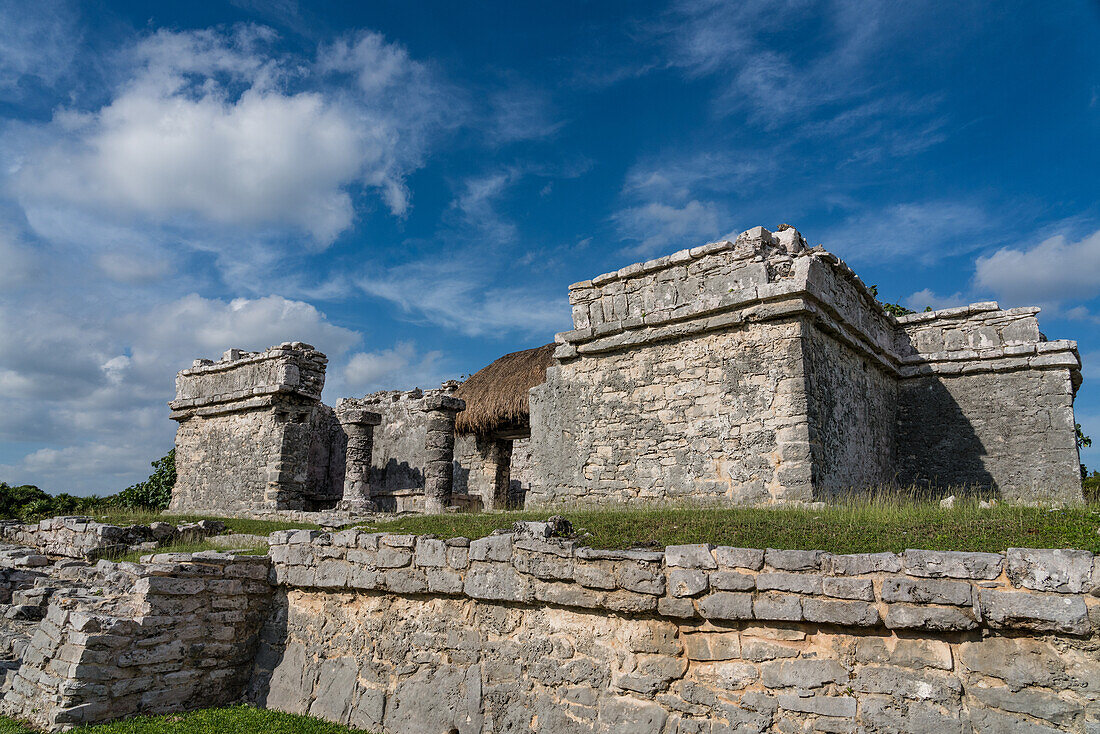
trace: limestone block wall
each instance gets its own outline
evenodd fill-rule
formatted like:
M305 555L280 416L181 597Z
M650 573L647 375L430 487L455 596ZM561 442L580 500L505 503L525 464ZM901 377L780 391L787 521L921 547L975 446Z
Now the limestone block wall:
M500 535L474 541L346 531L334 534L305 531L278 533L270 538L278 591L264 630L248 694L259 704L383 732L707 732L821 731L826 732L1095 732L1100 724L1100 563L1087 551L1013 549L1004 554L918 551L853 555L690 545L655 551L598 551L571 543Z
M810 451L812 459L812 483L814 499L826 500L836 493L849 491L853 488L878 487L893 484L896 472L895 443L898 387L896 377L879 362L848 347L831 334L811 322L804 329L805 336L801 345L804 363Z
M241 513L263 510L314 510L331 508L341 493L343 477L339 428L332 410L320 404L327 358L309 345L294 341L260 352L228 351L219 362L198 359L193 367L177 374L177 398L170 404L173 419L179 422L176 440L177 483L173 491L171 510L180 512L201 511L217 508L222 512Z
M529 506L558 501L621 501L635 499L718 499L749 504L783 498L810 499L810 463L805 437L808 422L801 348L803 324L792 319L644 343L633 349L577 358L549 368L547 382L531 391L532 455L537 475L527 499Z
M1049 500L1072 501L1080 499L1079 458L1075 444L1073 398L1082 378L1074 341L1047 341L1039 332L1035 308L999 309L995 303L982 303L964 307L901 317L898 349L903 361L903 378L899 384L898 443L899 475L905 483L932 484L946 477L956 484L999 487L1008 498L1029 501Z
M271 597L267 557L233 556L208 552L193 554L161 554L145 564L99 562L97 585L83 592L54 593L47 612L23 654L22 663L8 682L0 703L3 712L52 731L139 714L160 714L228 704L238 699L250 673L259 630Z

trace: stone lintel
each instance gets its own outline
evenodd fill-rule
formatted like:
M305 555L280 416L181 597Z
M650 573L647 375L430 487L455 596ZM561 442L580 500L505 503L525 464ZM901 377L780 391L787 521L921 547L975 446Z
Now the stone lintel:
M337 412L337 419L342 424L378 425L382 422L382 417L380 413L359 409L349 409Z
M447 395L429 395L424 400L422 408L425 411L448 411L459 412L465 410L466 405L464 400Z

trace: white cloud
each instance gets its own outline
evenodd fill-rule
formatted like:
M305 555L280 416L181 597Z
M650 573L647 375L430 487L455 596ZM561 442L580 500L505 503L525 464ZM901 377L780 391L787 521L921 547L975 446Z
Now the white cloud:
M1094 299L1097 294L1097 285L1100 281L1100 229L1076 241L1070 241L1062 235L1049 238L1032 247L1002 248L988 256L979 257L976 262L975 281L976 285L993 293L1010 305L1038 304L1059 304L1069 301Z
M113 492L148 475L148 463L170 448L175 426L169 419L165 403L172 398L174 374L197 357L217 358L228 347L258 350L290 339L312 342L337 362L362 339L358 333L334 325L312 305L275 296L255 299L219 300L190 295L160 303L134 304L118 313L118 304L93 286L87 299L58 300L51 297L48 283L41 293L28 294L28 299L0 299L0 339L6 346L0 353L0 440L47 444L0 469L0 480L35 481L54 491Z
M552 135L562 128L565 122L554 118L550 101L543 93L533 88L517 86L512 87L489 94L490 111L486 131L494 142L503 143L544 138Z
M903 305L914 311L923 311L926 307L930 307L934 310L950 308L968 304L970 300L960 292L956 292L950 295L942 296L937 294L928 287L912 294L904 299Z
M950 19L905 4L840 0L823 3L806 0L744 0L730 3L711 0L679 0L659 30L670 50L669 65L683 69L692 76L712 78L718 87L713 106L718 114L744 113L751 124L770 130L787 129L786 136L828 137L844 146L847 156L862 159L909 155L944 139L941 100L893 90L883 81L883 61L920 45L924 54L953 52L958 46L941 42L928 43L926 31Z
M623 238L637 242L629 251L638 256L651 255L663 250L670 250L685 246L694 246L714 239L722 230L722 217L714 203L691 200L680 207L658 202L651 202L638 206L626 208L613 215L613 220Z
M133 72L104 107L92 112L58 110L50 124L25 131L19 141L21 164L15 178L16 192L32 223L53 219L95 218L112 227L133 228L144 234L153 227L168 227L189 234L202 225L249 229L280 227L306 233L322 248L353 224L355 213L349 187L357 183L378 190L393 215L404 215L410 202L403 178L422 163L427 138L444 115L428 112L442 100L431 75L402 48L373 33L320 50L315 70L272 52L272 31L244 25L228 33L212 30L154 33L132 50ZM339 92L326 81L332 75L357 73L361 87L353 93ZM286 91L289 78L306 91Z
M414 387L433 387L443 381L442 364L443 352L431 351L421 354L412 342L399 342L393 348L370 352L358 352L349 357L343 371L343 388L350 394L364 394L384 389L408 389Z

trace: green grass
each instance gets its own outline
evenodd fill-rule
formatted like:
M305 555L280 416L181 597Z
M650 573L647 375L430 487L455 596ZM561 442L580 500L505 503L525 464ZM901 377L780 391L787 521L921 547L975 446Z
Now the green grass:
M95 514L97 521L118 525L142 524L146 525L156 521L161 521L176 524L206 520L217 520L223 522L231 532L242 534L267 535L278 530L295 529L318 529L318 525L305 522L298 522L219 517L214 515L174 515L124 510Z
M163 546L153 550L129 551L123 554L108 557L107 560L137 562L141 557L152 554L171 553L192 553L210 550L221 552L228 550L238 550L247 549L246 551L237 555L266 555L268 551L268 544L242 543L238 546L230 546L218 545L204 540L190 543L179 543Z
M953 509L941 509L937 502L882 499L842 503L822 509L695 508L656 506L628 509L573 509L409 517L364 527L377 531L477 538L490 534L496 528L508 528L515 520L544 520L551 514L560 514L591 534L581 542L595 548L663 547L668 545L705 542L743 547L820 550L836 553L899 552L907 548L999 552L1011 547L1078 548L1100 553L1100 503L1055 510L999 504L990 509L981 509L975 501L958 500Z
M346 734L362 731L304 716L299 716L245 706L233 706L225 708L209 709L189 713L152 717L137 717L111 723L79 727L71 730L71 734ZM35 730L13 720L0 717L0 734L33 734Z

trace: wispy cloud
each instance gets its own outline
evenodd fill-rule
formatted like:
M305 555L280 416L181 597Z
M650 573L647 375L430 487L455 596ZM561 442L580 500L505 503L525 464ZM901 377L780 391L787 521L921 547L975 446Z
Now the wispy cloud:
M633 243L626 250L632 254L642 257L689 244L695 245L715 239L723 230L723 218L717 206L712 203L691 200L680 206L670 205L657 202L650 202L639 206L622 209L613 216L613 221L624 239Z
M400 307L408 317L459 331L470 336L497 336L508 333L545 336L548 341L555 332L569 328L569 308L564 293L522 283L510 283L508 274L485 266L454 259L430 258L386 269L371 269L355 282L363 292L390 302Z
M1020 305L1032 303L1049 304L1062 304L1095 299L1098 294L1097 285L1100 281L1100 229L1074 242L1063 235L1054 236L1030 247L1007 247L977 259L975 266L975 282L978 287L988 290L1011 305Z
M40 0L33 3L0 2L0 90L8 94L18 94L20 89L34 83L50 86L69 73L81 36L78 10L67 0Z
M899 262L910 259L929 265L948 256L973 251L989 245L991 239L1003 236L1001 229L985 209L977 204L943 200L898 203L881 208L864 208L848 218L843 224L823 233L821 241L831 251L854 262Z

